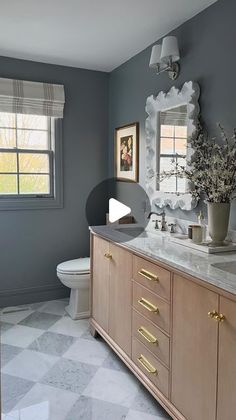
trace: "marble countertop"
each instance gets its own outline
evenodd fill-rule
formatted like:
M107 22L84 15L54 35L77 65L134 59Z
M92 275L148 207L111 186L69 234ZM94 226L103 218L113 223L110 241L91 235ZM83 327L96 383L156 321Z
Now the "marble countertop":
M158 234L150 232L145 232L145 237L139 236L133 238L122 232L115 230L118 229L108 225L109 226L96 226L90 227L91 232L115 243L120 244L131 251L135 251L145 256L168 265L190 275L194 276L206 282L236 295L236 275L220 269L211 264L225 263L227 265L232 262L232 266L235 266L236 260L236 252L213 254L206 254L200 251L196 251L170 241L170 236Z

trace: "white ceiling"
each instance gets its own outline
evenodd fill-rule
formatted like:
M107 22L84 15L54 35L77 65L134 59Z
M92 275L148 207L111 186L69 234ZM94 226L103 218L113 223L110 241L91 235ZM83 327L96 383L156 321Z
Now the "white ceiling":
M1 0L0 5L0 55L70 66L97 70L110 71L124 62L164 35L216 1L217 0Z

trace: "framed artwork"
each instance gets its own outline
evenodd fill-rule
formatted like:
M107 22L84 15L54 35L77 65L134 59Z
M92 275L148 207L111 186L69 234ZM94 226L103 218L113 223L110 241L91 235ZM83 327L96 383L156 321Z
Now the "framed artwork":
M139 170L139 123L135 123L129 124L115 129L115 145L114 150L115 154L114 158L115 162L115 177L122 181L138 182Z

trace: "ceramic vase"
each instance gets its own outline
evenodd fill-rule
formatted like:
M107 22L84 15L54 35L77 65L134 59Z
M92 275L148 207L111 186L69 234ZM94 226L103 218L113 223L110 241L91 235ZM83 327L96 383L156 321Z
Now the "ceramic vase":
M230 203L216 203L208 202L208 224L209 234L212 240L210 246L220 246L225 245L224 241L227 235L228 231L229 220L230 210Z

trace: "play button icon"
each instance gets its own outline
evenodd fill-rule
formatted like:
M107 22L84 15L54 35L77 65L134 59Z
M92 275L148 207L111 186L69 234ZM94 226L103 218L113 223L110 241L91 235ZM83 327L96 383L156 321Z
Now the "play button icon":
M131 208L127 206L119 201L113 198L110 198L109 201L109 222L112 223L116 222L117 221L123 217L131 213Z

